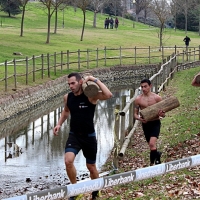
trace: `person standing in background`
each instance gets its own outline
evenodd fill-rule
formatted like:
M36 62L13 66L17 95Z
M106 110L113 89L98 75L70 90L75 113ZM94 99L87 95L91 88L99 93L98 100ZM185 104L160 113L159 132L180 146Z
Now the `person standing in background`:
M186 52L188 52L189 41L190 43L191 39L187 36L182 40L185 42L186 48Z

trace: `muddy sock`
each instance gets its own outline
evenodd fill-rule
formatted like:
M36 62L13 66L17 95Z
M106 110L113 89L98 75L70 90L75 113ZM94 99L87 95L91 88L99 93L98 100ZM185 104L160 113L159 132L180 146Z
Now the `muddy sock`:
M150 153L150 163L153 164L154 164L155 160L157 156L157 149L153 150L151 150Z

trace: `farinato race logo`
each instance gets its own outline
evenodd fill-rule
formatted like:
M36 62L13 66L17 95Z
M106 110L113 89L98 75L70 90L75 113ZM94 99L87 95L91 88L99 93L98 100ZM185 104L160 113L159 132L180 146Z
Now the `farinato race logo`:
M67 195L67 187L62 187L60 188L54 189L46 191L39 192L37 193L27 194L27 199L30 200L54 200L58 199L63 198Z

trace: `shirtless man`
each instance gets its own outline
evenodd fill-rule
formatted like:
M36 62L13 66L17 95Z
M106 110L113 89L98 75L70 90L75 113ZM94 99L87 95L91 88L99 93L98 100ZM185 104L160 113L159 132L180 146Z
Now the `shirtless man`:
M142 122L142 126L146 140L149 146L150 150L150 165L159 164L161 163L160 159L161 155L161 152L157 151L157 148L156 143L159 136L161 124L160 119L160 117L165 117L165 112L161 110L159 110L158 115L154 120L148 122L142 118L139 114L139 110L141 109L141 110L156 103L161 101L162 99L160 96L152 92L151 91L152 85L150 80L148 79L143 79L141 82L141 88L143 93L136 98L134 102L135 106L134 115L135 119L140 121Z

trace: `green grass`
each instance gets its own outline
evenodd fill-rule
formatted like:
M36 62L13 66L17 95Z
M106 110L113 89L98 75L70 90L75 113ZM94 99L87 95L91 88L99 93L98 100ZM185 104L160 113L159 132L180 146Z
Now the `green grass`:
M180 142L182 142L193 137L193 134L197 134L198 133L200 129L199 116L199 111L198 111L200 104L199 106L200 98L200 91L198 87L192 87L191 85L191 81L194 75L195 74L196 74L200 71L200 67L199 67L181 72L177 72L174 77L170 84L171 85L176 89L172 95L176 96L179 100L180 104L180 106L174 110L168 113L166 118L162 123L163 127L162 130L162 134L164 134L166 138L166 140L170 139L171 141L170 145L176 145Z
M64 28L62 27L63 17L63 12L59 10L58 17L58 27L57 34L54 34L54 15L52 16L51 27L50 44L46 44L47 30L47 18L46 11L41 4L35 3L28 3L26 9L24 25L24 36L20 37L21 14L11 18L7 17L6 13L0 12L0 20L2 21L2 25L0 28L0 39L1 43L0 50L1 51L0 58L0 63L6 60L11 60L14 58L22 58L19 56L13 56L13 52L22 52L23 58L26 56L31 57L34 55L39 55L49 53L59 52L68 50L73 51L99 48L100 49L106 47L110 48L129 47L138 47L159 46L159 39L157 35L157 31L158 29L144 24L135 22L135 28L133 28L133 21L119 17L119 30L104 29L104 19L108 16L98 13L97 16L97 27L93 29L93 12L87 11L86 15L86 24L83 41L80 41L83 19L82 11L79 8L75 13L73 8L70 7L64 10L64 20L65 24ZM164 46L184 46L183 39L185 35L184 31L177 30L176 32L172 29L166 29L166 32L164 40ZM191 46L199 46L199 38L198 33L187 32L191 39Z

